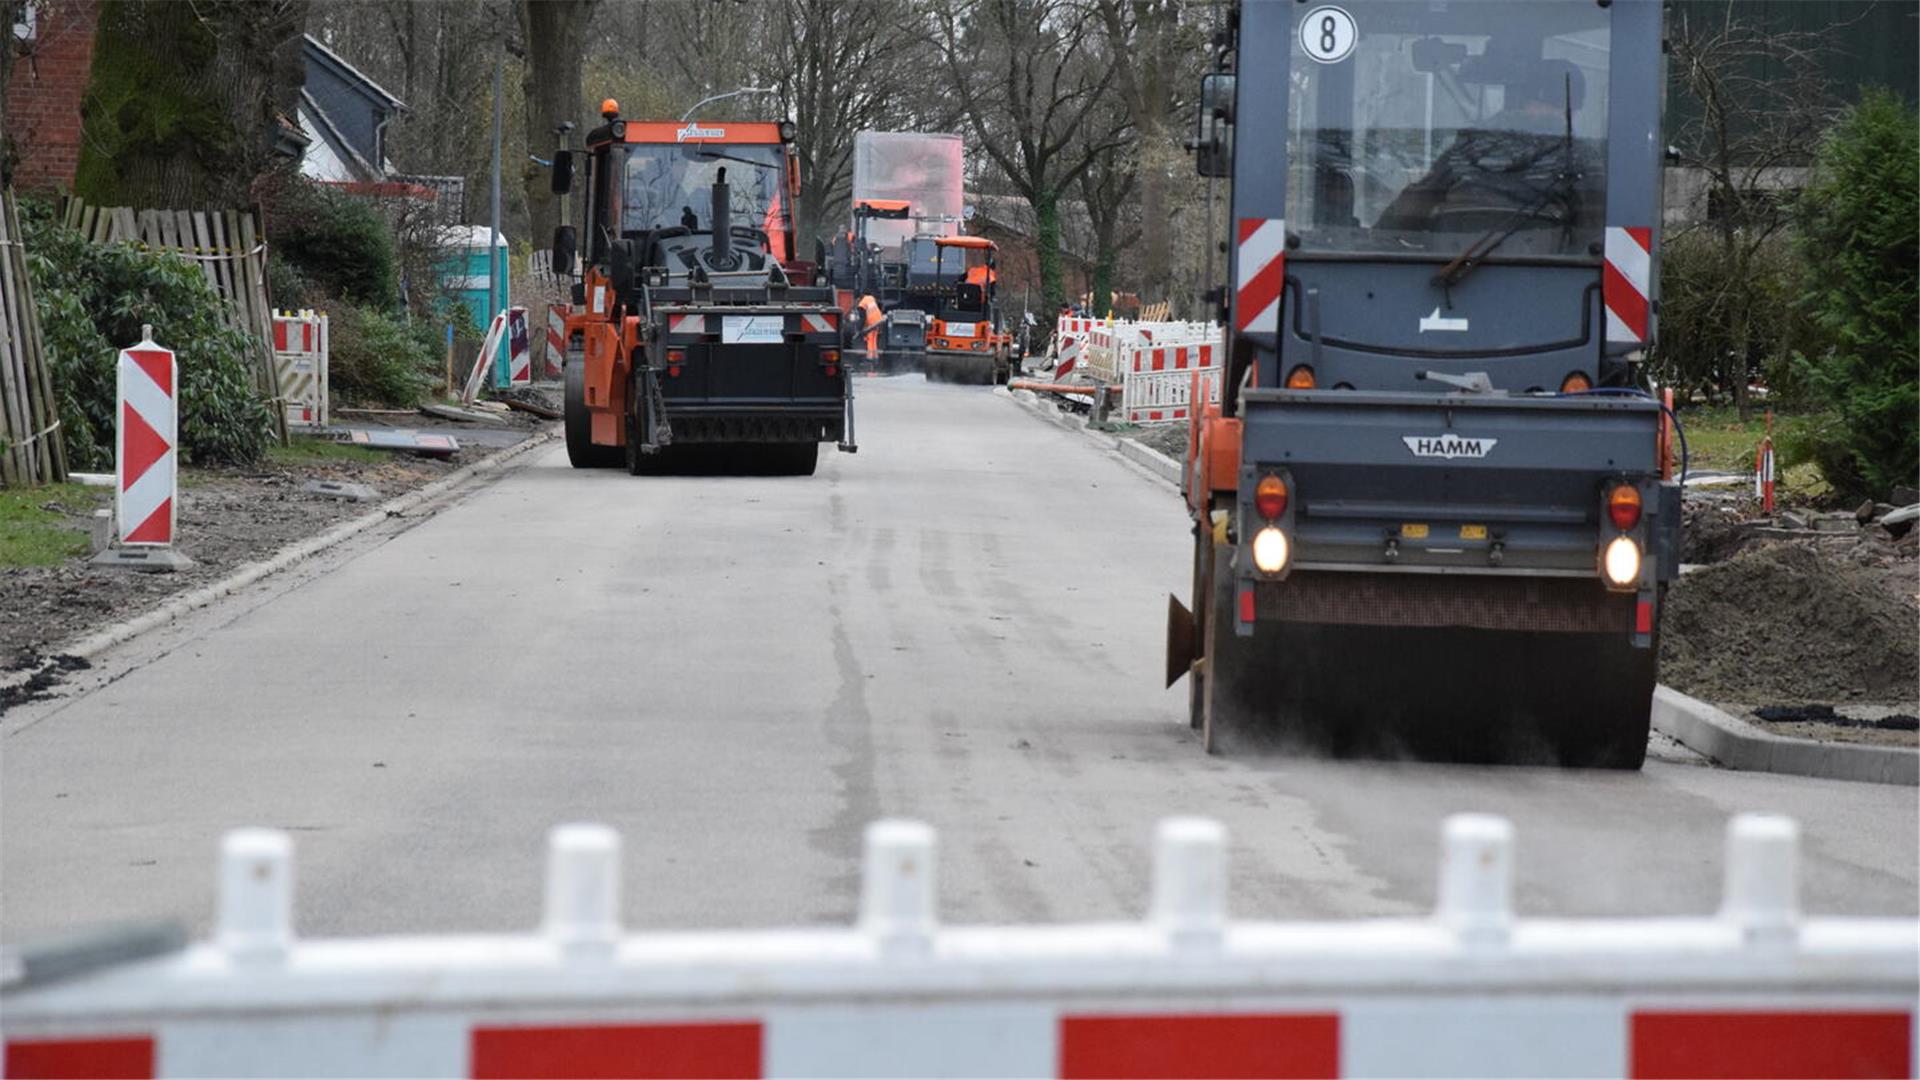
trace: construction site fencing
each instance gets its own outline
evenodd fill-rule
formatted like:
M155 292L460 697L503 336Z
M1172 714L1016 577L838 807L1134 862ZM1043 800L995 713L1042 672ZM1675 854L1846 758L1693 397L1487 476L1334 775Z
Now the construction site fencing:
M1219 402L1221 361L1224 355L1221 329L1217 324L1180 321L1153 322L1060 317L1056 324L1055 381L1073 377L1121 387L1119 419L1130 423L1149 424L1189 420L1195 385L1202 388L1210 401Z
M330 423L329 386L330 333L327 313L306 309L296 311L275 311L272 317L272 341L279 383L285 402L286 420L290 427L323 428Z
M1791 819L1745 814L1729 823L1720 910L1700 917L1545 919L1515 914L1513 828L1499 817L1460 814L1444 822L1435 909L1418 917L1320 922L1253 922L1229 916L1227 833L1213 820L1180 817L1159 823L1143 920L1068 925L942 926L937 916L936 834L924 824L887 820L868 827L857 923L845 928L630 934L622 927L620 837L608 827L568 824L550 833L541 928L536 933L302 941L293 933L292 844L285 832L242 829L225 837L213 940L168 954L77 972L74 960L29 951L10 957L0 1008L7 1075L840 1076L1418 1076L1823 1076L1910 1075L1914 1065L1920 922L1910 918L1806 917L1798 907L1798 828Z

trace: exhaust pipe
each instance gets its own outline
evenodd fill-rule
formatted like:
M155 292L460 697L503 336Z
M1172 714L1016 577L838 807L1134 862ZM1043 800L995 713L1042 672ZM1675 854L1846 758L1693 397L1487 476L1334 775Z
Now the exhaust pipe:
M730 199L730 188L726 181L726 170L723 166L718 171L712 189L710 221L713 236L712 243L712 266L723 269L732 269L734 264L731 240Z

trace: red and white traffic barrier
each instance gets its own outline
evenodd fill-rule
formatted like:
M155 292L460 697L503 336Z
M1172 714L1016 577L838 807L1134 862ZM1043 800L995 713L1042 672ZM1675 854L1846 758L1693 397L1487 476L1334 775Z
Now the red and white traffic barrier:
M1066 377L1074 371L1079 362L1085 335L1096 320L1082 317L1059 316L1056 323L1054 373L1055 380Z
M531 386L533 380L530 344L530 328L526 308L514 307L507 311L507 386L513 388Z
M177 454L178 374L175 353L151 340L151 327L144 327L141 342L119 353L117 367L116 480L116 515L118 540L122 545L165 546L173 543L177 513Z
M928 826L894 820L869 827L858 921L852 928L626 934L620 923L620 837L602 826L566 825L551 833L542 928L533 934L301 942L292 932L291 841L283 832L244 829L226 837L214 939L174 955L80 975L8 988L1 1017L7 1075L773 1076L808 1075L1150 1076L1584 1075L1905 1076L1913 1071L1920 923L1910 918L1806 918L1797 907L1797 827L1788 819L1743 814L1729 825L1724 902L1714 916L1607 920L1523 919L1512 910L1512 829L1504 819L1462 814L1445 822L1436 909L1426 917L1307 923L1246 922L1229 918L1225 829L1208 819L1170 819L1159 826L1148 915L1138 923L945 927L936 918L935 836Z
M328 317L324 312L302 311L275 311L272 316L273 349L288 425L301 427L325 427L329 422L329 359L330 345Z
M550 305L548 309L547 333L543 364L543 379L558 379L562 377L562 360L566 353L568 345L568 335L565 322L570 312L570 305Z

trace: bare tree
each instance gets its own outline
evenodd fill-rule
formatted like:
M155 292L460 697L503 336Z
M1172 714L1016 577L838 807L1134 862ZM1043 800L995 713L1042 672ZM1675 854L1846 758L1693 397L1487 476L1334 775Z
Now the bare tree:
M1701 223L1681 228L1670 239L1680 240L1688 228L1710 229L1718 244L1722 264L1715 291L1704 300L1705 316L1724 324L1732 368L1728 376L1740 414L1746 417L1758 291L1750 287L1756 263L1772 238L1790 223L1791 208L1785 196L1794 171L1810 164L1822 135L1838 114L1839 104L1822 69L1829 48L1822 36L1807 32L1774 30L1764 19L1741 17L1733 4L1711 14L1685 5L1676 9L1671 32L1671 65L1680 85L1697 110L1674 130L1671 141L1682 163L1705 181Z
M763 63L756 65L755 81L778 90L782 115L795 120L804 192L796 224L802 239L825 236L842 217L851 194L854 137L860 130L878 127L902 115L901 98L914 73L912 62L923 41L912 9L891 0L780 0L765 6Z
M976 145L989 157L1034 212L1043 310L1056 311L1064 298L1060 252L1060 201L1103 151L1120 146L1129 128L1087 129L1115 76L1114 66L1095 53L1101 36L1095 19L1084 7L1062 0L955 0L933 10L949 81Z
M551 191L548 170L532 160L554 146L554 129L563 122L579 123L583 108L582 64L590 19L599 0L524 0L516 7L526 48L522 85L527 153L520 156L530 238L535 245L543 244L558 223L559 202Z
M1206 29L1189 10L1195 6L1173 0L1096 0L1096 8L1107 38L1107 55L1111 57L1116 86L1136 133L1133 145L1140 151L1134 171L1138 178L1142 249L1138 260L1141 294L1163 300L1170 295L1173 276L1171 234L1174 145L1184 88L1198 78Z
M1146 200L1132 198L1141 187L1142 172L1153 173L1151 168L1143 170L1137 142L1124 145L1109 144L1097 149L1088 168L1080 175L1076 186L1085 204L1091 231L1093 266L1089 286L1093 311L1104 312L1113 308L1113 293L1119 285L1120 252L1134 248L1144 236L1159 230L1164 245L1167 222L1154 223L1148 214L1165 212L1164 191L1158 209L1151 208ZM1166 279L1165 265L1152 265L1150 254L1142 267L1142 259L1129 260L1126 284L1137 290L1152 290ZM1124 125L1128 104L1110 96L1088 126L1098 132Z

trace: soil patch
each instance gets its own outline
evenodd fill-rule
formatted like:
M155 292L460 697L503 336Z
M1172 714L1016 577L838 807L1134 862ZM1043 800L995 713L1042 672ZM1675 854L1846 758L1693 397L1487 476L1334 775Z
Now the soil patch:
M109 624L134 616L174 594L206 585L376 506L301 492L308 480L346 481L370 485L383 500L413 491L457 469L497 453L499 449L465 443L454 459L444 461L405 455L366 460L329 459L241 469L195 469L182 471L176 547L196 564L177 573L151 574L92 566L84 556L51 566L0 569L0 606L8 615L0 621L0 674L45 668L42 655ZM85 530L92 507L73 509L74 527ZM524 437L538 423L524 414L516 414Z
M1141 443L1177 461L1184 461L1189 437L1188 425L1184 422L1144 426L1133 426L1114 430L1114 434Z
M1911 560L1876 565L1823 552L1812 543L1786 542L1749 547L1726 561L1691 572L1672 585L1662 626L1661 680L1687 694L1707 700L1761 702L1771 705L1855 702L1899 704L1914 700L1920 664Z

